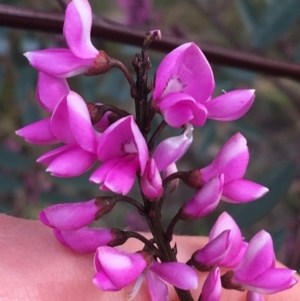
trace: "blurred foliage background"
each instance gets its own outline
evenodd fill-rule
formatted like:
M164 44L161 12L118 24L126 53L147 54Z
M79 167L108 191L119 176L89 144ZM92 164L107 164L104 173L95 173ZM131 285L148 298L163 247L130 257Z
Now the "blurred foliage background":
M246 116L235 122L207 122L205 126L194 130L194 142L188 153L179 163L179 169L186 170L207 165L230 136L239 131L247 138L250 152L250 162L246 177L268 186L271 192L260 200L245 205L233 206L221 202L217 210L202 220L177 225L176 232L181 234L206 235L221 211L226 210L232 214L243 229L245 237L249 239L262 228L272 233L278 258L299 272L300 236L299 214L300 204L299 162L300 132L300 82L284 78L268 76L246 70L213 65L216 83L216 95L233 89L246 88L256 88L256 101ZM278 1L273 0L111 0L89 0L95 14L127 26L146 30L160 28L163 36L170 35L201 43L254 54L297 64L300 60L300 6L297 0ZM27 51L53 47L65 47L64 36L33 31L0 27L0 212L25 218L36 219L39 211L50 204L91 199L102 194L96 185L91 185L88 180L89 174L73 179L61 179L52 177L45 173L45 168L34 161L48 150L49 146L33 146L18 138L14 133L18 129L47 115L37 104L35 94L37 71L30 66L22 54ZM69 80L71 88L82 95L87 102L112 103L133 113L133 102L130 98L128 86L119 70L112 70L107 74L90 78L78 76ZM129 206L118 204L117 208L97 223L102 227L119 227L142 231L148 229L141 217ZM122 61L132 70L131 61L135 53L141 50L137 47L98 39L93 41L95 46ZM167 199L163 212L166 225L184 201L195 193L180 184L178 191ZM64 11L58 1L14 0L2 1L0 3L58 13ZM152 75L165 54L150 51L153 66ZM136 186L131 193L132 197L140 198ZM164 137L180 133L167 129Z

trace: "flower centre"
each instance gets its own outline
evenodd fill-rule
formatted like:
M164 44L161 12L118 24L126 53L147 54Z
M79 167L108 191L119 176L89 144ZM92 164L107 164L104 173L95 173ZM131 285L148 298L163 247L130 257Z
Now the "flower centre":
M181 80L180 78L176 77L171 77L166 86L162 95L162 97L163 97L168 94L174 92L183 92L185 86Z
M137 153L138 152L135 144L134 141L129 141L125 143L124 143L123 147L123 151L128 154L135 153Z

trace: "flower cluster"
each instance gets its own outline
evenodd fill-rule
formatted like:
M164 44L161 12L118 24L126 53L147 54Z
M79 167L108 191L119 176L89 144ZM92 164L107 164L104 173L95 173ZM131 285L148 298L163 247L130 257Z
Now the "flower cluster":
M51 116L18 130L17 134L29 142L37 144L63 144L41 156L37 161L46 165L51 175L58 177L73 177L86 173L94 164L99 165L90 176L90 182L100 185L99 190L113 192L114 196L97 197L91 200L78 203L58 204L44 209L40 214L40 220L47 226L52 228L57 239L68 248L81 253L95 253L94 264L96 273L92 282L103 291L117 291L133 283L133 288L128 298L133 299L145 279L147 283L152 300L168 300L167 281L175 287L180 300L193 300L188 290L198 288L198 279L195 270L210 272L205 281L199 300L216 301L220 299L222 288L242 290L248 290L248 300L262 300L262 294L268 294L287 289L296 283L291 270L276 268L271 236L262 230L248 244L244 241L240 230L232 218L225 212L220 216L211 230L208 243L202 248L195 251L187 263L177 262L176 255L170 244L175 224L179 220L187 221L201 218L213 211L221 200L237 204L256 200L268 192L267 188L243 178L249 161L249 153L246 140L239 132L231 137L208 166L185 172L177 170L176 162L185 155L192 143L194 127L204 126L207 119L226 121L236 120L246 113L254 101L254 90L235 90L213 98L215 84L212 70L203 53L194 43L183 44L167 55L157 69L154 87L146 89L150 62L146 50L155 38L161 38L160 31L150 31L146 36L142 53L134 58L133 65L138 78L136 84L124 65L93 46L90 37L92 14L88 0L72 0L67 7L65 16L64 33L68 48L33 51L25 54L32 66L39 70L37 89L37 101ZM117 67L124 73L130 85L130 90L138 109L135 116L113 106L99 103L87 104L80 95L70 90L66 78L82 73L96 75L108 72L112 67ZM88 226L112 210L117 202L128 202L146 219L154 237L150 241L138 233L116 229L99 229ZM166 231L161 224L161 209L168 196L176 190L179 179L197 192L191 199L182 201L182 206ZM144 249L132 254L113 248L122 244L131 236L145 243ZM182 128L181 134L157 143L156 139L167 125L174 128ZM136 180L140 185L143 203L127 196ZM148 139L152 120L156 114L162 116L162 122ZM221 276L221 268L230 269Z

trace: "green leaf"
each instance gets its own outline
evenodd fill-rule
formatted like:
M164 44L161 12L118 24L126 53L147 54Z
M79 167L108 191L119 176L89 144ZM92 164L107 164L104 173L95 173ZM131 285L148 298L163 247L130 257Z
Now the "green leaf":
M10 175L6 173L0 173L0 192L5 193L11 193L22 186L22 182L19 179L12 175Z
M258 20L258 14L257 10L251 1L247 0L238 0L237 2L236 0L237 7L242 20L247 30L250 34L254 32L255 26Z
M202 155L206 154L207 150L215 139L216 137L217 132L216 130L215 123L214 123L210 120L208 120L205 125L202 129L202 140L199 149L197 150L197 154L201 156Z
M21 153L14 152L3 146L0 146L0 166L6 168L10 170L18 171L22 171L27 170L33 167L34 161L28 157Z
M72 178L57 178L53 177L52 180L54 182L63 188L67 186L73 188L74 188L77 190L87 191L89 192L93 190L98 188L98 186L91 183L90 183L89 179L89 175L85 174L80 176Z
M272 2L265 13L255 27L253 31L254 33L251 43L253 47L260 48L266 47L277 40L280 36L284 34L291 26L295 24L300 15L300 9L299 0L287 0L285 1L276 1Z
M222 71L225 75L225 76L229 77L234 80L248 82L246 83L251 83L256 79L257 75L257 73L249 71L242 69L235 68L229 67L222 67Z
M283 197L287 192L289 188L292 183L296 173L296 166L295 162L290 160L291 161L285 161L277 165L266 172L255 182L257 182L269 188L269 191L266 195L259 199L245 204L233 205L229 205L227 208L228 213L231 215L240 227L246 227L250 226L256 222L260 220L269 213L272 209Z
M81 199L77 197L70 195L58 192L54 192L50 191L52 192L46 192L42 193L40 197L42 201L48 204L67 203L72 202L81 201Z

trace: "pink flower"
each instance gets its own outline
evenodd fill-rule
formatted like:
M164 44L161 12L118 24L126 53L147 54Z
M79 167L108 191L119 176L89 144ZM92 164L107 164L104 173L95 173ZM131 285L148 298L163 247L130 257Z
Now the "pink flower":
M141 179L141 184L140 182L141 189L144 195L151 200L156 199L158 199L162 194L163 193L162 180L158 170L155 162L153 158L150 158L148 162L144 173Z
M234 270L234 274L232 282L239 285L244 289L262 294L270 294L279 292L288 289L297 283L297 280L292 275L296 272L287 268L275 268L275 258L272 240L270 234L262 230L253 237L250 242L242 260Z
M52 116L31 124L17 131L16 134L22 137L27 141L31 143L42 144L51 144L61 142L67 144L57 148L41 156L37 161L48 165L47 171L56 176L63 177L71 177L79 175L85 172L93 165L97 158L96 153L97 150L98 136L92 125L87 105L79 95L69 89L66 79L55 78L49 75L40 72L38 77L37 98L42 107L52 114Z
M38 83L36 92L36 96L40 105L47 111L50 113L52 113L59 102L70 93L70 89L66 80L67 79L58 79L41 72L39 72L38 77ZM51 129L50 122L50 118L45 118L45 119L38 121L24 127L16 132L16 134L22 137L30 143L37 144L51 144L58 143L59 139L54 135Z
M125 287L134 282L136 282L132 292L129 297L130 300L137 294L144 278L146 279L151 297L153 301L160 300L165 300L168 295L168 288L160 278L170 283L175 286L185 290L197 288L198 283L197 274L193 269L185 264L176 262L166 263L158 263L149 255L143 252L131 254L123 251L108 247L99 247L96 252L94 260L94 263L96 274L93 281L96 286L105 291L116 291Z
M179 160L186 152L190 146L193 140L193 127L191 124L187 124L185 131L181 135L173 137L168 138L159 143L155 149L152 156L155 161L157 167L160 172L162 171L172 164Z
M94 62L98 55L98 50L92 45L90 35L92 20L92 13L88 0L73 0L68 5L65 14L65 19L63 32L67 43L70 49L60 48L48 49L29 52L24 54L27 58L32 66L41 71L56 77L68 77L83 73L93 66Z
M110 243L115 239L114 233L110 229L106 229L90 228L85 227L76 230L68 231L64 231L56 229L53 229L53 233L59 242L68 248L78 253L82 253L84 254L88 253L92 253L96 251L98 247L102 246L106 246Z
M239 133L237 133L228 140L219 152L211 164L200 170L203 184L207 183L211 179L222 174L224 175L224 183L222 193L222 199L227 202L234 203L242 203L251 201L259 198L268 192L267 188L259 184L243 179L249 160L249 154L246 139Z
M209 274L206 279L203 285L201 296L198 301L219 301L221 297L221 293L222 289L220 277L220 269L218 268L214 268Z
M132 116L128 116L121 119L114 123L105 130L99 140L98 152L98 159L104 163L90 176L90 181L96 183L101 183L101 189L106 190L108 189L116 193L127 194L133 186L136 174L138 170L141 175L144 173L148 159L148 150L146 142L134 120Z
M208 266L216 266L228 268L232 268L238 265L241 260L242 259L248 244L244 241L240 230L238 226L235 222L230 215L224 212L219 217L212 228L209 235L209 242L201 249L197 251L193 254L192 259L197 263Z
M246 301L264 301L264 299L262 295L258 293L250 291L248 291L246 297Z
M95 162L97 158L96 151L97 151L98 135L92 126L88 110L85 102L77 93L70 91L68 95L59 102L55 108L51 118L49 121L51 131L58 140L66 144L66 145L48 152L38 158L37 162L46 164L48 166L46 170L55 176L62 177L72 177L77 176L87 171Z
M190 220L197 219L206 215L213 211L217 206L220 200L224 183L224 177L222 173L220 176L216 176L211 179L187 202L181 207L180 212L180 216L182 220Z
M153 199L160 197L162 193L162 180L159 172L163 172L167 169L167 173L177 170L175 163L185 154L191 144L193 140L193 127L191 124L187 124L185 130L181 135L168 138L159 143L155 149L151 158L148 163L144 174L141 180L141 187L143 192L148 198ZM172 183L175 184L174 189L176 185L176 181Z
M254 90L236 90L222 95L213 99L211 97L215 86L213 74L209 64L201 50L193 43L187 43L178 47L167 55L158 67L156 75L155 87L153 95L153 103L160 111L168 124L174 127L179 127L188 122L196 126L203 126L207 118L224 121L235 120L244 115L252 105L254 98Z
M245 174L249 159L249 154L246 140L239 132L227 141L210 165L200 170L201 178L201 188L192 199L187 202L181 209L181 218L186 220L199 218L213 211L217 206L221 198L221 196L224 201L232 203L245 203L259 198L269 191L267 188L257 183L246 180L242 178Z
M108 212L114 207L114 203L106 199L97 198L85 202L67 203L51 205L40 212L39 217L40 219L46 226L60 230L68 231L71 230L76 230L88 225L100 217L102 212Z

